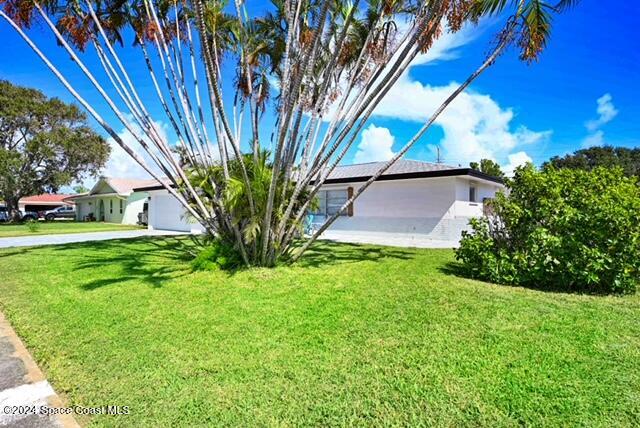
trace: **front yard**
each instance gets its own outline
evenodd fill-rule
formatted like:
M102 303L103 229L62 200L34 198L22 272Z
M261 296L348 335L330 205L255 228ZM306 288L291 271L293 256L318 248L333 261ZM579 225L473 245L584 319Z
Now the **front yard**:
M0 306L58 391L73 404L85 406L111 405L130 406L131 415L84 417L79 422L99 426L333 426L337 425L464 426L564 425L569 426L630 426L640 424L640 296L607 297L561 294L492 285L456 277L449 270L454 254L448 250L418 250L320 243L299 266L235 272L192 272L183 252L189 240L170 238L111 241L0 251Z
M54 221L39 221L35 229L30 229L27 223L20 224L0 223L0 238L24 236L58 234L97 232L115 231L136 229L140 229L140 226L111 223L97 222L81 222L62 220Z

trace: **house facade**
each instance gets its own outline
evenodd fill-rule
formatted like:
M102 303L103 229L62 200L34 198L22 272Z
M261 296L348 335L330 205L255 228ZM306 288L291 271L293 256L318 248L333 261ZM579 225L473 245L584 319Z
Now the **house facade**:
M484 201L494 197L496 193L504 188L501 180L471 169L410 160L400 160L367 189L332 225L325 234L329 238L376 240L376 238L401 237L457 243L471 218L482 216L484 208ZM314 228L318 228L332 215L383 165L379 162L336 167L318 194L318 208L309 214ZM195 232L202 232L202 226L189 219L180 203L161 186L156 185L134 189L149 194L149 228Z
M92 217L96 220L112 223L128 224L132 225L138 223L138 214L142 212L149 195L145 192L135 192L133 188L157 184L157 180L143 180L101 177L91 190L85 194L76 195L66 199L75 203L77 220L82 221Z

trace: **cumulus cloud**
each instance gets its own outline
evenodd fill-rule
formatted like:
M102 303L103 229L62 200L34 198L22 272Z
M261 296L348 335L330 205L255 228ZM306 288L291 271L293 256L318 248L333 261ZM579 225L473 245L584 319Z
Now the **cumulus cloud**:
M601 130L597 130L583 139L581 144L582 148L587 148L597 146L604 146L604 132Z
M516 168L524 165L527 163L532 163L533 161L531 157L527 155L525 151L519 151L519 152L508 155L508 164L503 167L503 172L508 176L512 176Z
M358 163L381 161L385 161L390 159L394 154L392 147L394 142L394 138L388 129L383 127L377 127L372 124L361 133L361 140L357 148L358 149L353 160Z
M600 128L615 118L618 112L612 101L612 96L608 93L607 93L597 99L597 107L596 111L598 115L597 119L590 120L585 123L585 127L589 133L582 141L582 147L585 148L604 145L605 141L604 137L604 133Z
M114 138L108 137L107 142L111 148L110 157L100 175L109 177L142 179L148 179L152 178L125 150L121 148ZM156 174L162 176L164 175L156 165L151 157L140 145L134 136L125 127L117 134L126 145L132 148ZM168 126L162 122L156 121L155 123L162 139L168 140L167 132ZM87 178L80 183L87 188L90 188L98 181L94 178ZM138 135L143 135L140 129L137 125L131 126ZM151 146L150 140L145 135L145 141Z
M604 95L597 99L597 108L598 118L588 121L585 125L588 131L593 132L612 120L618 114L618 110L615 107L612 101L612 96L608 93L604 94Z
M524 145L530 145L549 140L552 131L533 131L522 125L514 130L511 125L514 115L511 109L502 107L488 95L469 91L460 94L438 118L434 123L442 128L444 136L438 145L443 149L445 160L456 163L464 163L485 158L498 159L503 158L515 148ZM433 86L413 80L404 75L377 108L374 115L423 123L458 86L457 81L444 86Z

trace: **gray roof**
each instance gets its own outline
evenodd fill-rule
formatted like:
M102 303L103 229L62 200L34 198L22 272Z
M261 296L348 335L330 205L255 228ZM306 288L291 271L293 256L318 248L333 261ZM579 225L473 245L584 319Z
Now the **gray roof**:
M440 171L459 169L459 167L455 167L443 164L404 159L400 159L382 175L405 174ZM344 179L358 177L368 177L373 175L387 162L372 162L349 165L343 165L336 167L329 177L330 180L337 179Z

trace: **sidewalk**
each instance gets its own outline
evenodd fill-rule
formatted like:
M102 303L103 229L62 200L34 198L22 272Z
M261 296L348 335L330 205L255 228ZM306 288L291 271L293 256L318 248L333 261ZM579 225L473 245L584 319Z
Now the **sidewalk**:
M3 314L0 312L0 427L33 427L37 428L62 427L80 427L71 415L64 415L50 416L42 414L20 414L15 407L26 406L33 406L37 409L41 406L55 407L60 408L64 405L33 360L31 356L15 333Z
M135 238L149 236L184 235L188 232L182 232L162 230L153 230L143 229L141 230L107 231L103 232L89 232L83 233L59 234L12 237L0 238L0 248L20 247L31 246L53 245L82 242Z

